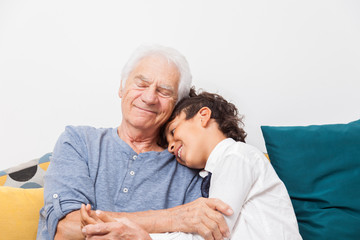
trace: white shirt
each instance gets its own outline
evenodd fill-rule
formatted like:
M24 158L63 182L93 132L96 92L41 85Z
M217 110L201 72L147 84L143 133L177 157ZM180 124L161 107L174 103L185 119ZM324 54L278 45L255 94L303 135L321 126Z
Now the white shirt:
M247 144L228 138L220 142L211 153L204 169L212 174L209 193L209 198L218 198L228 204L234 210L234 214L225 218L231 233L231 239L262 240L298 240L302 239L299 233L297 222L291 201L285 186L278 176L268 160L261 151ZM168 239L201 239L198 235L175 233L167 234L168 238L152 238L157 240Z

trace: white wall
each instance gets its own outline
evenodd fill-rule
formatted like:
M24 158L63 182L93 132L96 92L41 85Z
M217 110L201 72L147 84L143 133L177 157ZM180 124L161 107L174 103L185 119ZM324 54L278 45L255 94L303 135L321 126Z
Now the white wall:
M121 122L120 101L117 95L121 68L132 51L141 43L159 43L177 48L187 57L192 69L195 85L209 91L218 92L236 104L241 112L247 116L245 120L248 142L265 151L265 147L260 129L260 125L301 125L331 123L346 123L360 118L360 5L359 1L340 0L266 1L201 1L189 0L173 1L165 0L97 1L0 0L0 170L44 155L52 150L57 138L66 125L92 125L98 127L115 127Z

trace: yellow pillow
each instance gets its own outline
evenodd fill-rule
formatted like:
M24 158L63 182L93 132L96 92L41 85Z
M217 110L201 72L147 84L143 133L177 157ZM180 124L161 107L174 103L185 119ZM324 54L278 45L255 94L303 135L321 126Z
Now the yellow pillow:
M0 186L0 233L1 237L6 237L3 239L12 240L19 240L36 239L37 230L39 218L39 212L41 208L44 204L43 195L43 188L30 189L26 189Z

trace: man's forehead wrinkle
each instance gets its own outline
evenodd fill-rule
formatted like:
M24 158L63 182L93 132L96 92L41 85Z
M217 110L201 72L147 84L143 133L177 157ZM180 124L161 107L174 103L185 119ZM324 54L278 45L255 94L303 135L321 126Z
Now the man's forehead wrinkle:
M147 82L151 82L151 80L143 75L142 74L138 74L137 76L136 74L136 78L138 78L142 80Z
M171 90L173 91L174 89L171 85L163 84L159 84L159 87L164 89Z
M143 81L150 83L154 82L153 81L145 76L141 74L136 75L136 78L138 78ZM168 90L174 91L174 87L170 85L166 84L159 84L158 87Z

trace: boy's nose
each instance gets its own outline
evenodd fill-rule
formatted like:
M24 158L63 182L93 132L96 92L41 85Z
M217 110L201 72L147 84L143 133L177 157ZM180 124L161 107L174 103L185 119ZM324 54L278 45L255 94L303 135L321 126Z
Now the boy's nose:
M170 141L172 142L169 142L168 149L169 152L173 154L174 154L175 149L175 145L174 141Z

